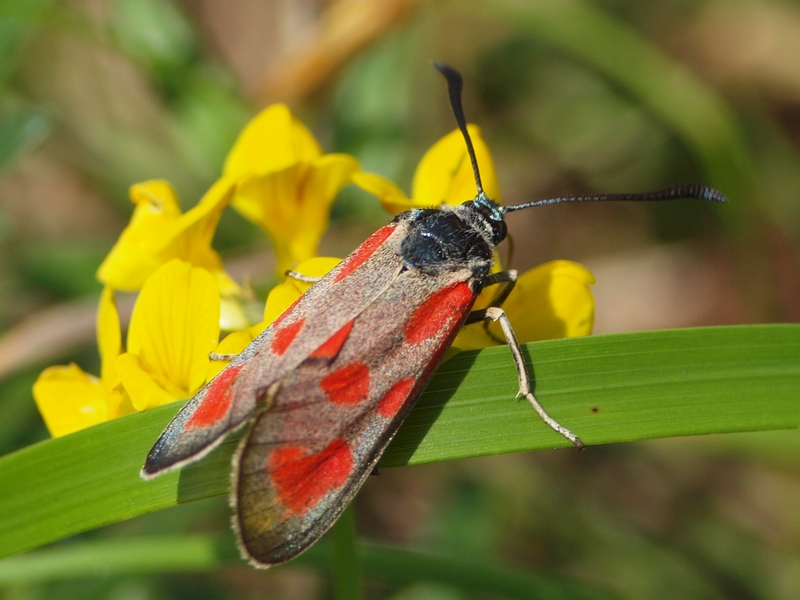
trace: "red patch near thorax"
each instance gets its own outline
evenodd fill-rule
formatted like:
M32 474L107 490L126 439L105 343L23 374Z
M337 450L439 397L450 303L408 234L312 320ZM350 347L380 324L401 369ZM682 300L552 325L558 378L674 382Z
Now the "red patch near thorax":
M353 319L335 333L316 350L310 354L310 358L334 359L338 354L346 341L351 331L355 321Z
M185 430L203 428L215 424L228 413L233 397L233 389L232 384L244 364L233 367L228 366L210 383L201 402L184 426Z
M475 296L467 283L461 282L439 291L432 295L425 303L418 307L406 323L405 330L405 336L407 341L412 344L419 344L437 336L440 332L450 330L468 311Z
M363 363L357 362L340 368L323 378L320 384L322 389L326 392L331 402L341 405L356 404L366 399L369 391L370 375L368 366Z
M313 508L326 494L343 486L351 475L354 464L352 452L344 439L335 439L318 453L310 454L301 446L285 446L276 450L271 454L267 468L268 474L275 488L277 497L290 512L299 515L303 515Z
M301 318L287 325L278 327L275 331L270 347L272 352L279 356L283 356L289 347L305 324L305 319Z
M411 392L414 386L415 381L412 377L398 381L381 399L378 407L378 411L381 416L388 418L396 414Z
M335 277L334 282L338 282L344 279L363 263L382 245L395 229L395 225L387 225L377 231L365 241L341 264L340 269Z

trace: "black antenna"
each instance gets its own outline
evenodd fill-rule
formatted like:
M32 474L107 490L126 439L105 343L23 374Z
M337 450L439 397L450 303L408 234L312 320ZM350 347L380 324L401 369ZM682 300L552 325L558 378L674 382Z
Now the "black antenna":
M691 198L720 203L727 203L727 198L720 192L708 186L688 184L652 192L619 194L611 194L576 196L566 196L550 198L517 205L498 208L504 213L535 207L570 202L632 201L661 201L685 198Z
M720 192L707 186L692 184L687 184L653 192L555 197L507 207L500 206L499 210L504 213L535 207L570 202L636 201L661 201L685 198L691 198L714 202L724 203L729 200ZM473 144L468 131L462 103L461 94L463 83L460 73L451 67L438 62L432 64L440 71L447 80L450 103L458 126L465 140L474 175L477 191L476 198L486 198L482 185L481 179Z
M447 79L449 97L450 103L458 126L465 140L474 175L477 191L477 197L485 197L473 144L467 129L467 125L462 104L461 93L463 84L463 80L459 72L448 66L438 62L433 62L433 64L443 75Z

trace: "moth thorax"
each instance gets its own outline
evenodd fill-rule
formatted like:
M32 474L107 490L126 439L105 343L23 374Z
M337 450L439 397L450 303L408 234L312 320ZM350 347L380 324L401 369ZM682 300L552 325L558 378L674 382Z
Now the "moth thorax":
M447 270L491 262L492 252L494 248L490 225L473 209L467 209L464 204L456 208L445 205L438 209L425 209L408 215L410 227L407 234L401 243L401 255L406 266L428 273L437 273Z

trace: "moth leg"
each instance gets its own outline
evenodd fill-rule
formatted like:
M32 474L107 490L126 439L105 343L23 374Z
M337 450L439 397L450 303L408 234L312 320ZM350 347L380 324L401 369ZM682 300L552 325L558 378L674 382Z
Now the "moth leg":
M483 287L500 284L502 286L491 302L489 307L500 307L508 297L516 284L518 273L515 269L512 269L490 274L483 281ZM476 319L472 319L470 314L470 318L467 320L466 324L482 321L484 330L489 337L499 343L503 343L506 341L494 334L489 328L490 320L484 318Z
M503 306L502 305L508 297L516 284L518 276L518 272L514 269L510 269L491 274L484 278L483 283L483 288L488 287L493 285L504 284L491 302L490 306L495 307Z
M288 278L290 278L300 281L310 283L315 283L319 281L321 277L308 276L293 270L287 270L285 274Z
M231 361L235 359L239 354L221 353L213 353L213 352L209 354L209 360L214 361Z
M521 349L507 316L501 308L493 306L470 314L468 321L476 322L480 320L499 322L513 357L518 372L519 394L526 398L543 421L555 431L565 437L577 447L581 449L585 446L580 439L568 429L561 425L551 417L547 413L534 396L530 388L530 377L522 353Z

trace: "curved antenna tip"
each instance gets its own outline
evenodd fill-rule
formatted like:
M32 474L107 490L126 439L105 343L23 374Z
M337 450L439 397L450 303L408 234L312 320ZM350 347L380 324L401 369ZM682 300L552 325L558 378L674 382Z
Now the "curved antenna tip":
M455 69L441 62L433 61L432 64L445 78L447 82L449 98L452 110L458 126L464 138L472 168L478 194L476 197L484 195L479 169L473 144L468 131L462 103L461 95L463 84L463 80L461 74Z

